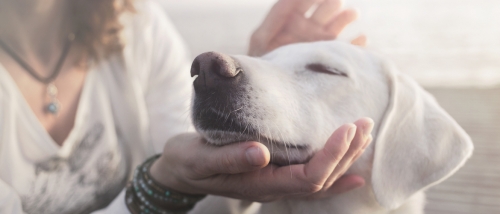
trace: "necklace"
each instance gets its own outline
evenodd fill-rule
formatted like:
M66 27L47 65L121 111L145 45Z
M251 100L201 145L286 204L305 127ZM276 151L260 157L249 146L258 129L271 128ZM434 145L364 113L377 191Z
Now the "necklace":
M66 58L72 43L75 37L74 34L69 34L61 55L52 73L47 77L43 77L37 74L33 68L27 63L18 55L5 43L0 39L0 47L24 69L35 79L40 82L46 85L46 92L50 99L50 102L44 106L44 111L45 111L53 115L57 115L61 107L60 103L57 98L58 91L56 85L55 87L54 81L60 72L62 66Z

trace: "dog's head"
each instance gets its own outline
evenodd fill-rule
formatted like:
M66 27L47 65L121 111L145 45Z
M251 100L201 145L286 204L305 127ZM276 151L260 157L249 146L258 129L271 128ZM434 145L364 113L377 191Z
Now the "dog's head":
M281 48L261 58L253 58L242 56L228 56L216 53L206 53L197 57L193 64L192 75L199 75L194 82L196 94L194 100L193 117L197 130L211 143L219 145L247 140L258 140L269 146L273 153L271 161L281 165L304 162L315 151L323 147L326 140L337 127L345 123L352 122L361 116L368 116L376 120L380 119L388 104L389 94L387 81L383 73L379 71L379 62L365 52L342 43L330 42L292 45Z
M435 100L413 81L395 70L391 64L364 50L341 42L318 42L312 43L291 45L280 48L260 58L254 58L243 56L229 56L213 52L201 54L194 60L190 74L197 77L194 82L193 118L196 129L212 144L220 145L249 140L254 140L264 143L271 151L271 162L280 165L300 163L306 162L313 153L322 148L330 134L341 125L365 116L372 118L375 122L372 184L376 197L381 204L390 208L396 207L415 192L443 179L455 171L471 155L472 145L470 139L454 120L439 107Z

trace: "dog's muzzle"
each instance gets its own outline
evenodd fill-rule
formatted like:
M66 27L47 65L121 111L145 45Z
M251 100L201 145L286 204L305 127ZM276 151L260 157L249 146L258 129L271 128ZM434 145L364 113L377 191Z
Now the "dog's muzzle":
M195 91L192 113L193 122L198 132L203 135L208 142L215 145L224 145L237 142L250 141L259 141L269 148L273 153L271 157L271 163L279 165L285 165L301 163L308 161L312 154L307 145L288 145L278 140L267 137L261 133L258 125L255 121L261 119L262 115L255 111L258 107L258 102L252 102L251 100L253 89L249 83L248 76L237 61L230 56L214 52L208 52L200 55L193 61L191 71L191 76L197 76L193 83Z
M247 93L245 86L247 81L244 75L244 71L240 67L238 62L229 56L214 52L207 52L196 57L192 64L191 72L191 76L197 76L193 83L195 92L195 96L193 108L193 121L199 131L204 130L214 130L238 132L243 132L247 125L240 116L238 116L246 102L242 99ZM236 109L240 109L240 112L235 112Z

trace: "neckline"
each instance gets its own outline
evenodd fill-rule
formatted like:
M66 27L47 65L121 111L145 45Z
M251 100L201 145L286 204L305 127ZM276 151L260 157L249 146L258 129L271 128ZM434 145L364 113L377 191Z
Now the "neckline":
M79 128L83 120L84 104L87 99L89 93L91 80L93 78L94 70L92 66L88 71L84 79L83 87L78 101L74 124L68 135L61 146L57 144L40 122L31 108L27 102L27 101L12 77L5 68L1 62L0 65L0 76L5 76L5 78L0 78L0 82L4 82L11 90L13 93L13 98L18 100L19 106L25 114L21 114L21 117L23 117L30 123L33 130L41 139L41 143L49 146L52 151L56 153L60 153L64 151L69 151L73 145L74 139L78 133L75 131L80 129Z

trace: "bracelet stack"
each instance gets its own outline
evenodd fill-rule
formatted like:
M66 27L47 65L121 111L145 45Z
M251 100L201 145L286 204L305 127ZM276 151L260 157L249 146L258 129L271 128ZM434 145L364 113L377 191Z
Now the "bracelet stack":
M153 162L161 156L157 155L150 158L137 168L134 174L133 180L128 184L125 198L128 209L133 214L180 214L185 213L193 208L196 203L204 198L207 195L190 195L174 191L161 185L150 176L149 169Z

